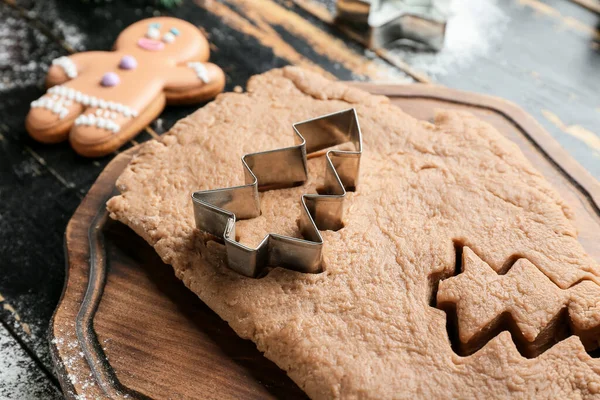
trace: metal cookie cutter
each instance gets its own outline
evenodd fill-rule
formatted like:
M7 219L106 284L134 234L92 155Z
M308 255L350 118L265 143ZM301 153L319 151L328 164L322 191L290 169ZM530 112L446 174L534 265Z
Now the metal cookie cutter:
M401 40L412 42L433 50L439 51L443 48L447 20L449 13L450 0L337 0L336 22L345 24L365 39L368 47L374 49L383 48L394 42Z
M296 146L243 155L242 159L245 175L245 185L212 190L197 191L192 194L197 229L224 239L229 268L245 276L258 277L267 266L277 266L306 273L317 273L322 271L321 261L323 240L319 230L339 230L342 226L343 202L347 190L353 191L357 184L362 147L362 139L356 109L350 109L293 124ZM302 209L299 225L303 239L269 233L256 248L250 248L236 241L235 228L236 219L248 219L260 216L260 204L259 191L296 186L308 179L307 155L346 142L354 143L354 150L329 150L326 154L326 169L324 187L316 194L305 194L301 196Z

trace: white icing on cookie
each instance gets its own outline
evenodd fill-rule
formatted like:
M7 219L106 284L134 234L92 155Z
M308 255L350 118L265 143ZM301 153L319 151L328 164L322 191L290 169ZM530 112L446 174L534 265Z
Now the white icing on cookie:
M150 26L147 31L146 36L151 39L155 39L155 40L160 38L160 31L157 27L153 26Z
M99 109L110 111L115 111L129 118L138 116L138 112L125 105L119 103L98 98L86 94L77 90L60 85L49 88L47 93L57 97L57 101L61 101L65 104L71 105L73 102Z
M206 68L203 63L199 62L190 62L186 65L191 68L195 71L195 72L198 78L202 80L205 84L209 82L208 72Z
M97 112L102 110L96 110L96 115L93 114L83 114L77 117L74 123L77 126L83 125L88 126L92 126L96 127L100 129L105 129L117 134L120 130L120 126L115 122L111 120L97 115L98 115L101 115Z
M60 119L65 118L68 114L69 110L65 106L65 102L61 99L59 97L57 101L52 98L43 96L39 99L32 102L31 105L32 108L44 108L49 110L53 113L58 115Z
M59 85L49 88L46 95L31 103L31 108L45 108L58 115L60 119L65 118L69 112L68 108L74 103L78 103L87 106L98 108L95 113L99 117L105 116L102 119L110 122L110 124L100 123L106 125L108 129L116 133L121 127L109 119L116 119L119 113L128 118L138 117L138 112L122 104L90 96L74 89ZM79 116L76 121L80 119ZM116 125L116 132L114 127Z
M56 65L62 68L65 73L68 77L72 79L78 76L77 68L75 64L69 57L65 56L60 56L62 57L57 58L52 61L52 65Z

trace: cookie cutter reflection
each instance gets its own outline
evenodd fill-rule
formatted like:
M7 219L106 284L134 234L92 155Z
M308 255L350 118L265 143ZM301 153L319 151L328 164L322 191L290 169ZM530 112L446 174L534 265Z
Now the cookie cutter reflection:
M375 49L388 47L392 43L399 41L407 41L438 52L443 47L447 20L449 12L450 0L337 0L337 8L336 23L345 25L363 38L369 48Z

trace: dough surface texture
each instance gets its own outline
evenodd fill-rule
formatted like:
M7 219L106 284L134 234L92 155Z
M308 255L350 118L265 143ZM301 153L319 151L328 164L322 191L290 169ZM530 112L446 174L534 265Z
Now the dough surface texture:
M565 306L578 327L589 332L599 325L597 308L600 267L579 244L569 208L514 144L487 124L464 112L439 111L434 124L414 119L381 96L375 96L292 66L253 77L245 94L228 93L177 123L167 135L144 144L116 183L120 193L107 203L111 217L126 224L153 246L164 262L172 265L176 275L242 337L250 339L313 399L470 398L590 398L600 396L600 361L587 353L578 334L572 334L531 359L522 356L507 330L496 334L475 353L463 357L453 351L446 328L446 312L434 307L436 282L442 279L438 300L460 304L459 327L466 341L498 313L512 309L527 338L535 338ZM345 199L344 229L323 232L325 273L303 274L276 268L260 279L245 278L225 268L222 245L206 239L194 226L191 192L243 184L243 154L293 145L292 123L353 107L357 110L364 140L359 187ZM264 192L261 196L262 216L236 223L240 242L255 246L269 232L299 236L296 220L300 214L300 195L315 191L324 180L324 157L309 159L310 180L302 187ZM455 275L456 248L463 248L471 266L462 274ZM520 272L534 283L518 287ZM520 296L536 304L520 304ZM496 285L488 294L487 281ZM582 281L585 287L568 289ZM596 343L587 337L586 347ZM515 257L525 259L512 265Z

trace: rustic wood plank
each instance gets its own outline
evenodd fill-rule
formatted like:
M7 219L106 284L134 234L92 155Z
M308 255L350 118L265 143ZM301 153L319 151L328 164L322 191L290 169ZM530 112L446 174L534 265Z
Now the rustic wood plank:
M540 15L545 15L554 18L559 24L556 26L560 29L564 29L583 34L588 34L597 40L600 39L600 35L597 24L597 15L590 10L582 7L571 1L557 0L517 0L520 4L528 7L534 10Z
M228 0L224 2L214 2L196 1L199 6L219 17L226 23L245 35L255 38L263 45L269 47L277 55L285 59L290 63L314 70L330 78L353 79L367 77L371 79L406 79L406 75L398 72L378 60L370 60L364 56L362 47L345 43L336 33L317 19L309 21L283 5L271 0ZM351 72L350 76L344 74L344 70Z

